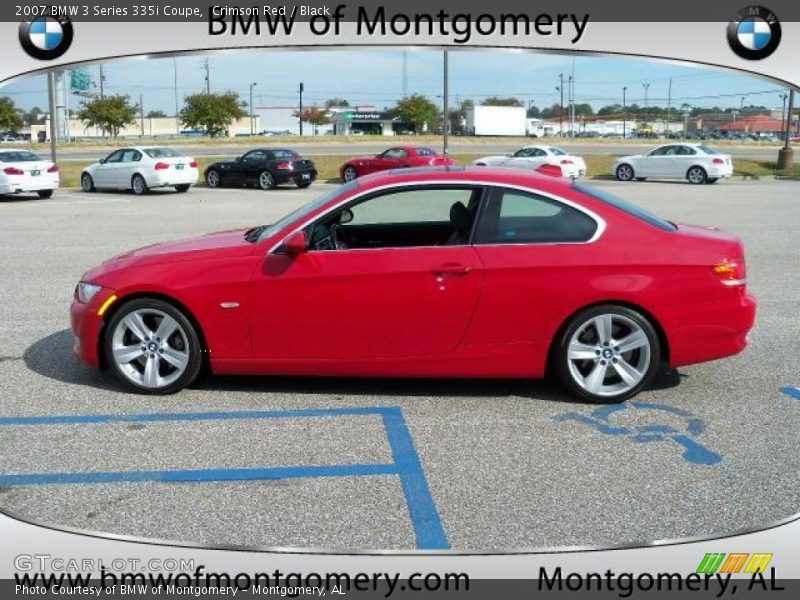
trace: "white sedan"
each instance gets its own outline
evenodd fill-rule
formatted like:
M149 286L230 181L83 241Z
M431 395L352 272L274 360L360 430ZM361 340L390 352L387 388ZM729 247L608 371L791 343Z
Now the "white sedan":
M474 161L473 164L484 166L497 166L536 170L540 170L544 167L559 167L561 176L574 179L586 175L586 164L583 158L573 155L558 147L533 145L524 147L509 155L488 156ZM547 169L547 174L553 174L553 169Z
M54 190L59 187L60 179L58 166L51 161L44 159L38 155L27 150L5 149L0 149L0 195L36 192L40 198L50 198Z
M100 188L132 190L136 195L146 194L151 188L173 187L179 192L185 192L198 182L199 173L195 159L187 156L171 148L163 147L131 147L116 150L103 159L85 169L81 175L81 186L84 192L91 192Z
M721 154L703 144L686 144L669 144L658 147L646 154L623 157L617 160L614 167L614 173L619 181L641 180L651 177L684 178L693 184L714 183L721 178L731 177L733 170L731 155Z

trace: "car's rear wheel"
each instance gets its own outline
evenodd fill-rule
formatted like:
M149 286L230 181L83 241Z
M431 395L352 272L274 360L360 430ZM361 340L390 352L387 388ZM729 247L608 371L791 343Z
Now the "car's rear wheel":
M698 166L695 166L690 168L687 172L686 177L690 184L703 184L708 180L706 171L703 168Z
M182 312L170 304L161 300L149 298L139 298L126 303L114 314L106 329L105 342L105 355L113 371L122 382L138 392L149 394L172 394L189 385L197 378L202 366L201 344L194 326Z
M258 179L258 183L259 187L263 190L273 190L276 186L275 178L272 175L268 170L263 170L259 175Z
M631 181L634 177L634 171L631 165L626 164L622 164L617 167L616 172L616 178L620 181Z
M355 168L351 166L349 166L344 169L343 174L343 178L345 182L350 182L354 180L359 176Z
M93 179L88 173L83 173L81 177L81 187L84 192L94 192L96 188L94 184Z
M653 326L645 316L629 308L615 305L603 305L590 308L580 312L567 325L559 339L552 358L554 371L562 385L572 394L583 400L595 403L616 403L621 402L639 393L650 381L657 371L661 354L659 338Z
M205 178L207 186L211 188L218 188L221 184L221 177L219 172L215 169L210 169L206 174Z
M176 191L180 193L184 193L188 191L191 187L190 184L181 184L175 186Z
M39 198L42 199L47 199L51 198L53 194L53 190L41 190L37 192Z
M131 180L131 188L134 194L140 196L148 193L149 189L147 184L143 176L139 174L135 174Z

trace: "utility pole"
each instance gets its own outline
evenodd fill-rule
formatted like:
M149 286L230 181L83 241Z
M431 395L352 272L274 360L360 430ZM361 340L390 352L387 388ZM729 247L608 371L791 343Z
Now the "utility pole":
M624 140L626 137L626 96L627 86L623 86L622 91L622 110L623 128L623 132L622 136Z
M645 122L647 123L649 119L648 110L648 93L650 85L649 83L645 83L643 84L644 90L644 95L645 93L644 101L645 107L644 105L645 115Z
M175 110L174 115L176 123L176 134L180 135L179 103L178 96L178 79L177 62L175 57L173 57L174 83L174 94Z
M143 138L145 134L144 117L144 115L143 94L140 94L140 110L141 132L141 137Z
M560 92L559 117L559 136L563 138L563 103L564 105L563 73L560 73L559 76L560 84L557 88Z
M50 147L51 161L55 163L57 162L57 121L56 107L57 103L56 94L55 73L51 70L47 75L50 120L49 124L50 136Z
M408 58L407 51L403 51L402 56L402 98L407 97L408 71Z
M210 80L210 68L209 59L205 57L204 62L205 77L206 89L206 93L209 94L211 93Z
M299 135L303 137L303 100L304 84L301 82L299 85Z
M100 100L104 99L104 83L105 81L104 68L102 64L99 66L100 80Z
M443 130L443 154L447 156L449 149L448 150L449 102L448 95L449 91L448 56L448 51L444 49L443 54L443 119L444 123Z
M669 78L668 88L667 111L667 120L666 122L668 123L670 119L671 105L672 80L672 78Z
M253 136L255 132L254 129L254 101L253 92L254 88L257 84L256 82L252 82L249 89L250 95L250 135Z
M568 100L569 108L568 112L569 116L569 133L570 137L574 137L574 92L574 78L572 74L568 78Z
M788 99L788 111L786 115L786 123L784 137L784 146L779 150L778 163L778 169L789 169L793 164L793 149L791 146L791 127L792 113L794 102L794 89L790 89ZM784 93L784 103L786 99L786 95Z

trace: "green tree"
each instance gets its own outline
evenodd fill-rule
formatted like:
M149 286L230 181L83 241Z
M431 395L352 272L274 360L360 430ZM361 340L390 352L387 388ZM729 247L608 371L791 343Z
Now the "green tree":
M167 114L163 111L159 110L150 110L146 115L147 118L167 118Z
M0 97L0 131L6 131L17 132L23 125L23 121L21 116L13 101L9 98L5 97Z
M22 113L22 117L25 123L29 124L40 123L44 123L45 113L39 106L35 106L28 111Z
M524 106L523 102L518 99L513 97L509 97L505 98L496 96L491 96L484 99L481 104L485 106L510 106L519 107Z
M541 113L540 109L536 106L535 105L531 105L527 110L526 114L527 118L541 118Z
M342 107L348 107L350 106L349 102L345 99L340 98L336 97L338 98L334 98L328 99L325 103L326 108Z
M311 106L305 109L301 112L297 111L294 112L294 116L303 122L311 124L315 135L317 135L319 126L331 123L331 121L326 109Z
M420 131L425 124L434 129L439 117L439 112L437 106L423 95L417 94L413 94L402 99L398 102L395 110L401 120L414 126L416 134Z
M591 116L595 114L590 104L586 103L579 104L574 104L574 114L577 116Z
M180 113L181 123L191 129L202 129L213 138L227 133L233 121L248 116L244 109L245 104L241 101L235 92L226 92L222 93L200 93L186 96L184 107Z
M116 138L121 129L136 122L138 106L130 103L128 95L112 95L101 98L93 98L84 101L78 113L78 118L91 127L98 127L106 134Z

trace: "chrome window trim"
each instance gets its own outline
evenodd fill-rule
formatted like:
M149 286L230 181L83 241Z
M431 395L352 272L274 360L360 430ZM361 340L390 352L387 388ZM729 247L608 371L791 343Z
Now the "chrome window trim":
M597 225L597 229L591 238L583 242L555 242L539 243L535 242L500 244L467 244L474 247L503 246L514 246L573 245L590 244L596 242L606 230L606 221L594 212L570 200L527 186L509 183L500 183L483 180L414 180L398 182L367 189L363 191L338 202L323 212L305 220L299 225L293 224L290 231L282 235L281 239L268 250L267 254L274 254L286 238L303 229L312 223L324 218L341 207L356 201L362 197L376 192L398 188L406 188L415 186L428 187L433 185L452 186L480 186L503 187L540 195L573 208L585 214L594 220ZM410 246L403 249L418 248L445 248L458 246ZM400 247L385 248L364 248L347 250L372 250L395 249Z

